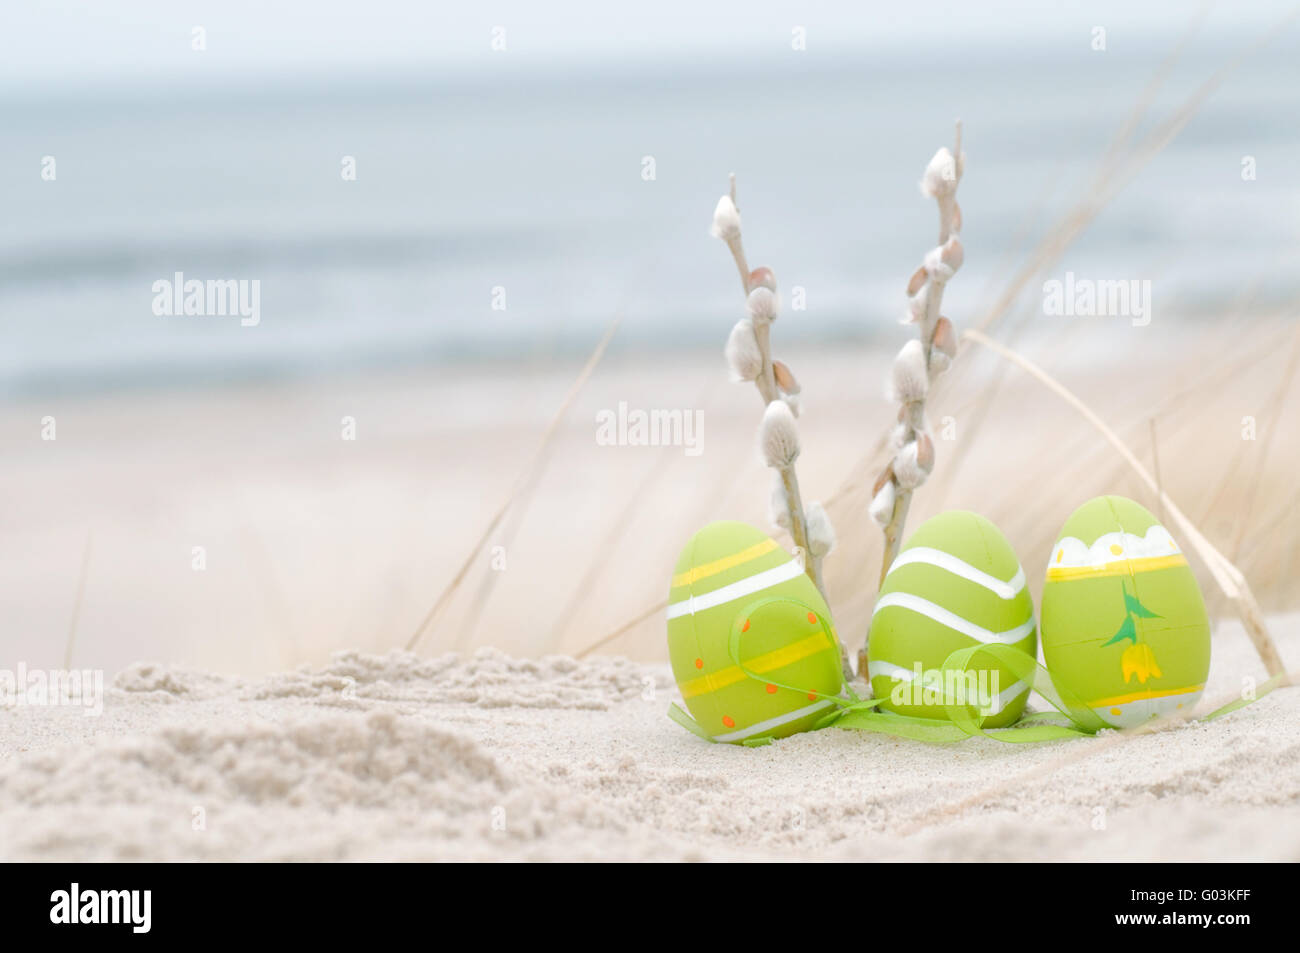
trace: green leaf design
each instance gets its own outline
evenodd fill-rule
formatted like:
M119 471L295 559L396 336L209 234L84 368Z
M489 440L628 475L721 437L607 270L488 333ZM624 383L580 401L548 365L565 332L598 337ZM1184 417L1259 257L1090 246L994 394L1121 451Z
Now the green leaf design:
M1140 603L1136 597L1130 596L1126 590L1124 596L1127 609L1134 615L1140 618L1161 618L1158 614L1154 613L1147 609Z
M1136 645L1137 639L1136 629L1131 615L1126 615L1125 618L1118 631L1110 640L1103 644L1103 647L1109 646L1125 639L1128 639Z

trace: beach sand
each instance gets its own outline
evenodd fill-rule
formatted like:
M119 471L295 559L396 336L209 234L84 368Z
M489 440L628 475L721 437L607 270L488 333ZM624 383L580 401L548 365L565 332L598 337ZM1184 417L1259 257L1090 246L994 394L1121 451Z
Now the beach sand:
M580 393L535 473L526 467L579 362L394 372L159 393L145 391L14 401L0 413L7 458L0 515L4 667L102 669L109 692L100 718L58 706L0 709L0 855L7 859L1158 859L1300 859L1300 690L1280 691L1221 721L1143 735L1014 747L983 738L943 747L830 729L756 749L706 745L664 717L675 690L667 668L662 602L680 545L710 519L745 519L765 529L769 480L755 450L759 405L752 388L727 385L720 355L640 355L615 350ZM1105 335L1078 326L1019 342L1080 395L1152 466L1151 420L1157 423L1159 473L1170 495L1251 580L1289 667L1300 664L1295 479L1300 446L1285 437L1300 400L1284 373L1294 326L1258 320L1249 336L1227 327L1164 324ZM1154 497L1072 409L990 355L966 350L931 399L940 461L916 503L909 527L946 508L973 508L994 520L1018 550L1036 604L1049 549L1067 515L1090 496L1117 491L1158 510ZM855 346L780 349L805 387L799 472L806 499L825 500L841 541L826 563L831 608L852 649L866 636L880 556L879 533L864 511L891 411L881 392L891 350ZM602 446L594 438L596 413L619 406L703 411L701 454L680 447ZM1216 630L1207 704L1234 698L1263 669L1202 563L1192 558ZM401 650L503 500L516 500L434 629L408 655ZM44 416L57 418L57 441L39 439ZM341 439L343 417L355 419L356 440Z
M342 653L326 666L243 680L138 664L117 674L98 719L67 707L24 708L0 715L0 856L6 860L817 860L1300 860L1300 688L1283 689L1213 724L1191 723L1136 737L1105 731L1096 738L1017 746L977 737L954 745L930 745L855 731L826 729L751 749L703 742L668 720L664 709L677 695L666 666L614 657L518 659L484 648L466 658ZM1241 691L1244 679L1263 679L1254 651L1237 625L1216 626L1211 677L1201 711ZM1300 615L1271 620L1291 658L1300 652Z

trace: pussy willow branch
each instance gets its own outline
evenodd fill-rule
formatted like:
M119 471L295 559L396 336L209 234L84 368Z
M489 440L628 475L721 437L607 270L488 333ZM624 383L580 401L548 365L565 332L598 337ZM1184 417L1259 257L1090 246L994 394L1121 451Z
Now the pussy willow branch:
M884 550L879 580L881 586L899 551L912 496L914 490L900 486L897 491L891 517L884 529ZM931 359L934 332L941 313L942 298L946 280L937 273L932 273L927 280L925 313L920 324L920 332L927 374L932 382L936 374ZM956 187L951 192L937 196L939 215L938 245L943 246L953 233L957 215ZM956 127L953 157L955 172L960 180L962 127L959 120ZM925 407L922 400L918 420L923 416Z
M804 570L829 606L829 601L822 573L823 553L814 552L810 536L807 517L793 459L784 465L775 467L781 480L790 534L801 558ZM766 408L782 399L771 351L771 321L775 316L775 307L772 315L762 320L752 319L753 334L760 361L754 382ZM730 177L730 203L737 220L721 232L740 274L747 309L752 295L760 285L760 281L749 268L744 251L742 235L739 226L735 174ZM846 682L852 680L853 672L843 641L837 638L842 673ZM819 549L825 545L825 540L819 540ZM770 287L765 279L761 279L763 286Z
M927 168L922 190L936 199L939 215L938 243L934 252L940 259L932 268L929 254L924 265L925 282L918 288L915 283L922 270L909 282L908 293L914 303L917 295L924 294L924 311L919 315L909 306L913 319L918 321L922 370L927 385L917 393L913 382L907 395L900 391L899 448L914 447L913 463L921 472L912 472L907 480L899 479L898 456L889 464L873 490L873 517L883 522L883 549L877 589L881 588L899 552L914 490L933 466L933 440L925 435L926 401L935 378L947 365L954 354L952 340L945 342L945 362L933 361L935 336L940 326L943 291L954 269L944 269L946 244L960 230L961 222L956 193L963 170L962 151L962 126L959 120L956 124L954 150L951 156L952 188L937 188L929 177L934 164L945 150L940 150ZM857 654L858 676L869 678L868 646L864 644ZM884 502L879 513L875 510L877 496L887 490L893 494L885 519ZM906 373L906 345L894 364L896 388L900 371ZM928 446L928 463L922 461L922 441ZM950 327L945 336L951 338Z
M793 463L778 470L786 494L791 536L804 561L805 570L825 600L827 597L821 571L822 558L813 554L809 545L807 523L795 467ZM762 357L762 367L754 382L766 407L780 398L771 355L770 322L754 322L754 334ZM746 300L753 287L741 236L725 241L741 275L742 287ZM737 209L735 175L730 176L730 196Z

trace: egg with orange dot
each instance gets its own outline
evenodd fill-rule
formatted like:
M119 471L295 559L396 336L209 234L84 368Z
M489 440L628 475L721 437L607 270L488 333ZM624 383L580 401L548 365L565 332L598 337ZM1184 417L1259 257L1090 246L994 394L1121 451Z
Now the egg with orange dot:
M844 687L838 643L826 604L799 561L763 532L740 522L715 522L703 528L686 544L675 568L669 594L668 641L670 661L686 710L677 720L689 717L696 731L714 741L751 744L807 730L831 712Z

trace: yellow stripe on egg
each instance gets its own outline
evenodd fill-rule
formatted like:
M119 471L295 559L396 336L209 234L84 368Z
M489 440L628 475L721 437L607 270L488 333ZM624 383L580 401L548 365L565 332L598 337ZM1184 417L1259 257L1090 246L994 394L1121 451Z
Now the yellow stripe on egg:
M1181 553L1165 556L1122 559L1092 566L1048 566L1047 579L1051 581L1085 578L1099 578L1113 576L1123 576L1187 565L1186 559Z
M1149 689L1087 702L1088 706L1095 709L1122 705L1136 701L1188 694L1198 694L1204 689L1204 684L1161 690Z
M704 579L758 558L776 549L778 545L773 539L769 538L735 553L698 566L673 576L671 584L674 588Z
M815 634L754 658L746 663L746 668L753 672L762 673L776 670L826 650L830 638L823 630ZM740 666L734 665L683 682L679 686L683 699L712 692L749 677Z

